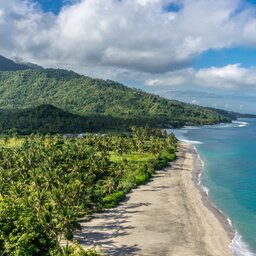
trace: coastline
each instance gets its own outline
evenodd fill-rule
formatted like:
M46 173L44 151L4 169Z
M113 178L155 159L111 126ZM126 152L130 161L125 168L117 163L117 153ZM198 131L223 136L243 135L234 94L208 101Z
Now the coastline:
M227 217L212 204L198 182L199 176L202 170L202 163L195 149L192 145L183 142L179 142L178 158L170 167L157 173L151 182L132 191L128 196L127 200L114 209L107 210L102 213L95 214L94 219L89 222L81 222L81 231L77 232L74 238L85 248L95 246L102 249L108 255L154 255L165 256L170 255L179 256L183 256L187 255L192 256L200 255L209 256L225 256L232 255L229 245L234 237L234 232L228 221Z
M219 209L217 207L208 197L208 188L204 187L201 183L201 175L204 167L204 163L199 154L197 151L196 147L190 144L189 144L191 148L192 151L194 151L194 167L192 175L192 179L193 179L195 185L198 189L202 198L202 201L206 208L208 208L220 222L223 226L229 236L231 240L229 247L231 247L231 245L236 235L236 230L233 229L232 223L228 216L227 216Z
M196 148L196 147L191 144L190 145L188 140L183 143L188 143L195 152L197 156L194 160L196 163L194 164L193 179L195 185L198 189L199 190L202 197L202 200L204 204L209 210L213 212L215 216L220 222L223 226L224 228L227 232L231 240L229 247L231 251L232 255L237 256L255 256L255 255L248 246L242 239L241 235L239 233L234 227L230 218L217 207L208 197L208 195L209 189L201 184L201 175L204 167L204 163L199 154ZM245 123L242 124L245 125Z

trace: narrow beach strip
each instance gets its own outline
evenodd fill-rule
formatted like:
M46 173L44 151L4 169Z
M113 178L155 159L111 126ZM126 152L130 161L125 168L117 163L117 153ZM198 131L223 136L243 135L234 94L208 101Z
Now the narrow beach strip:
M226 218L223 214L213 207L197 184L197 176L201 169L197 153L191 145L180 141L176 161L172 163L171 167L165 170L157 172L152 181L132 191L128 196L127 200L114 209L107 210L102 213L95 214L95 218L89 222L81 222L82 230L76 233L75 238L85 249L92 246L100 247L107 255L118 256L124 255L163 256L193 256L197 255L208 256L225 256L232 255L229 246L233 237L232 230L229 226Z

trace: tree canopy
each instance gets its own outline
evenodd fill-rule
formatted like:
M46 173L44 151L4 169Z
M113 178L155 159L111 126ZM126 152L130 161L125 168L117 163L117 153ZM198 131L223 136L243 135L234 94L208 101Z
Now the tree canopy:
M0 139L0 254L4 256L10 255L23 256L37 255L54 256L64 256L99 255L92 251L87 254L77 245L64 248L60 247L60 239L72 240L74 232L79 226L79 217L89 218L92 213L101 209L114 207L131 189L147 182L152 176L156 170L168 166L169 162L175 159L176 143L177 141L173 134L169 135L159 129L139 128L133 127L130 134L100 135L89 134L84 138L65 138L59 135L51 136L34 135L23 137L5 137Z
M119 83L109 80L93 79L70 71L58 69L44 69L42 70L25 70L13 72L0 72L0 90L1 94L0 101L0 108L5 109L10 109L33 108L45 104L49 104L74 114L82 116L89 115L102 115L115 117L119 118L154 119L158 121L160 125L170 125L175 126L192 125L211 124L230 121L233 117L218 113L214 110L173 100L169 100L159 96L141 91L141 90L129 88Z

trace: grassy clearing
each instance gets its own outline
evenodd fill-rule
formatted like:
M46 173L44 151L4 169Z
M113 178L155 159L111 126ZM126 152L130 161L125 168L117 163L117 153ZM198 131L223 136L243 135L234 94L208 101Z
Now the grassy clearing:
M133 153L119 155L113 152L110 152L110 161L117 163L119 162L119 163L124 161L135 162L146 162L151 161L155 159L156 159L156 155L155 157L152 153L146 152L147 153L143 153L131 152Z
M17 148L22 146L24 142L24 139L23 138L13 137L9 138L7 137L3 137L5 138L0 138L0 147L5 148Z

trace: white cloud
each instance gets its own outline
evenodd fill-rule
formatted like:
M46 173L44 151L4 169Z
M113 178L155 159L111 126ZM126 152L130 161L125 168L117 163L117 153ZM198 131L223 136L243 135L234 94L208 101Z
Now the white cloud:
M198 100L194 99L194 101L193 99L191 103L194 104L199 105L200 102Z
M232 88L243 84L252 85L256 82L256 80L254 76L255 70L248 70L244 68L241 68L239 64L234 64L232 65L228 65L220 68L216 67L206 68L207 69L202 69L195 73L195 80L200 84L206 86L221 88L221 87L228 88Z
M256 68L243 68L238 64L235 64L222 67L213 67L200 69L197 71L193 69L185 69L166 73L166 74L145 80L145 84L149 86L166 86L193 85L199 85L205 87L210 87L220 89L231 89L243 87L252 87L256 88Z
M93 67L112 70L120 74L124 71L138 71L152 73L164 73L183 68L191 64L192 59L208 49L225 48L233 46L255 46L256 40L256 21L253 8L249 5L242 10L238 11L241 1L237 0L124 0L88 0L74 1L74 5L69 5L63 8L58 16L48 13L42 13L38 7L28 1L16 0L9 0L0 2L0 52L8 53L8 55L17 55L29 61L34 61L41 64L74 68L85 72ZM169 2L177 2L183 7L178 13L167 13L163 9ZM177 84L182 83L184 79L178 72L175 77L169 83ZM190 69L186 69L189 77L193 73ZM199 80L203 80L203 74L198 74Z
M195 73L195 71L191 68L185 68L187 69L182 69L155 76L150 75L151 78L149 78L145 80L145 84L149 86L174 86L183 85L194 79Z
M1 8L0 10L0 17L2 20L4 16L4 12Z

